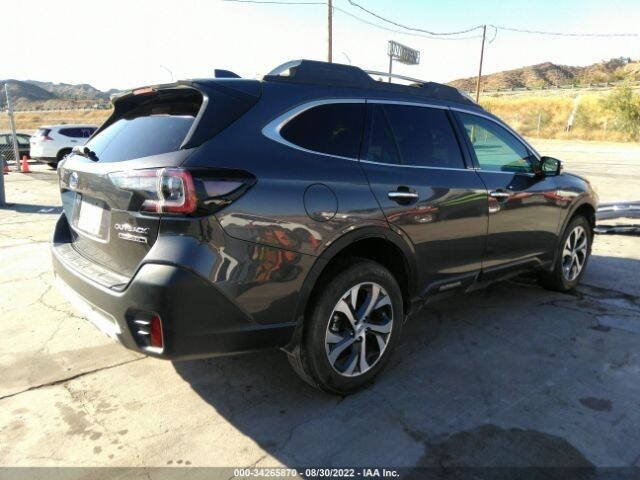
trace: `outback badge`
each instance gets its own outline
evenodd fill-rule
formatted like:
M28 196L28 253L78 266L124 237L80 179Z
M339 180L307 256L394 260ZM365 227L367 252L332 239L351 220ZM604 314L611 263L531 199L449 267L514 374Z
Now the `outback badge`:
M116 223L113 228L118 231L118 238L125 240L130 241L147 244L148 240L147 235L149 231L149 227L133 226L127 223L122 224Z

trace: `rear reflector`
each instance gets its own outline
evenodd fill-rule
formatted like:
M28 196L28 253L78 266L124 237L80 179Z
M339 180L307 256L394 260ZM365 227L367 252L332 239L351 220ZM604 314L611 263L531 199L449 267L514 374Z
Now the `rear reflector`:
M151 328L150 343L152 347L163 348L163 342L162 325L159 316L153 314L151 321Z

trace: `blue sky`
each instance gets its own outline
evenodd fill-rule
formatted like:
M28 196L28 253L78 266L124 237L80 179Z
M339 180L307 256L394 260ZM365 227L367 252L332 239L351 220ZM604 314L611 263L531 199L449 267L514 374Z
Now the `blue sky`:
M5 45L0 70L0 78L32 79L71 83L89 83L101 89L124 88L169 81L171 76L162 66L171 70L175 79L210 76L214 68L226 68L248 77L257 77L286 60L298 58L326 59L326 7L320 5L298 6L240 4L215 0L112 0L108 2L93 0L62 0L54 5L50 1L30 0L27 15L23 0L3 0L3 17L21 19L16 22L4 22L4 39L14 39ZM576 0L504 1L355 0L375 12L404 24L436 31L458 30L485 23L537 30L573 32L640 32L640 1L622 0L614 1ZM440 81L476 75L480 46L480 38L447 41L410 36L377 29L336 11L334 19L334 61L348 63L347 56L354 64L370 69L387 70L386 44L392 39L421 50L421 64L417 66L396 65L394 71L415 77ZM640 58L640 38L562 38L501 32L485 51L485 73L548 61L573 65L584 65L617 56ZM384 23L351 6L346 0L334 0L335 6L374 23Z

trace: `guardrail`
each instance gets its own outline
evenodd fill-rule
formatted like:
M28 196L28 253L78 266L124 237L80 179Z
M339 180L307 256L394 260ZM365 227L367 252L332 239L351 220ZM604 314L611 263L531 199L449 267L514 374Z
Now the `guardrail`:
M13 112L16 113L38 113L57 112L80 111L106 110L111 108L110 104L105 106L93 107L81 107L71 108L49 109L38 109L22 110L18 110L14 109Z
M543 92L567 90L600 90L611 89L624 83L625 82L598 82L600 83L578 84L570 84L554 86L544 86L539 88L523 87L502 88L492 89L482 89L480 94L499 93L532 92ZM635 81L633 82L628 82L632 88L640 88L640 81ZM475 90L462 90L470 94L475 94Z

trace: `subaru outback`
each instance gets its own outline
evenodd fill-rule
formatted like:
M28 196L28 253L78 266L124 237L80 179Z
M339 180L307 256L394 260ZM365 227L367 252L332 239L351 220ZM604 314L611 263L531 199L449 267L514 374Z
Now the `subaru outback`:
M113 99L114 111L84 146L77 146L58 168L63 211L56 224L52 247L54 270L61 289L92 323L126 347L156 357L175 360L205 357L274 347L283 349L301 379L328 392L345 394L365 386L384 368L398 343L405 318L425 304L533 269L543 286L564 292L574 288L584 273L591 249L597 199L587 180L563 172L560 160L541 156L510 127L452 87L430 82L403 85L378 81L357 67L304 60L285 63L260 80L242 79L227 71L216 71L216 77L147 87L121 93Z

